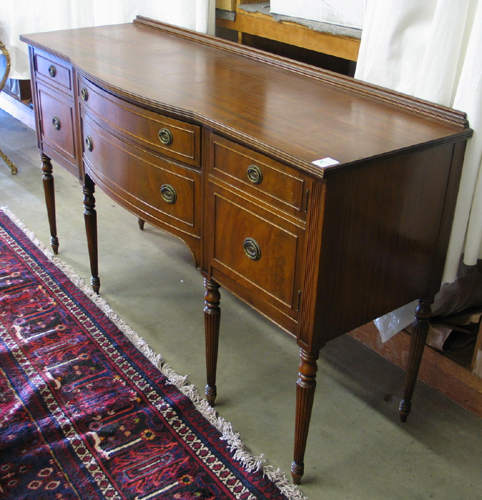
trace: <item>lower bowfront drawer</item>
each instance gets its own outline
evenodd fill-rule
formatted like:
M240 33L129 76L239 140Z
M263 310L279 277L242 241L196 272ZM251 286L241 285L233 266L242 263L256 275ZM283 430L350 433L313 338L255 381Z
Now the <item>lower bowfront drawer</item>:
M280 310L283 314L293 317L297 316L301 290L301 271L303 260L305 229L300 226L287 221L260 207L249 203L228 190L215 185L212 196L213 217L212 254L211 267L214 277L220 279L219 272L234 282L242 285L249 303L251 296L257 296L263 301Z
M163 115L159 113L142 108L110 94L82 77L79 81L79 101L86 114L93 116L98 121L118 135L141 146L192 166L200 167L201 127Z
M142 218L146 214L149 221L154 223L159 222L159 227L175 229L176 234L183 233L198 238L200 234L200 226L195 209L196 204L201 195L200 173L177 164L166 159L148 153L118 139L85 115L82 120L84 150L83 155L85 170L102 189L123 206Z

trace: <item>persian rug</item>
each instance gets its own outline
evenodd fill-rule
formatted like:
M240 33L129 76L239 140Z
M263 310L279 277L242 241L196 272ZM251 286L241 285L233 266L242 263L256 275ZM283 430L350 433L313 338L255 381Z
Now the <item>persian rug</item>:
M250 455L228 423L222 419L184 378L179 376L143 342L141 338L113 313L105 301L91 292L78 277L38 242L7 209L0 209L0 496L3 500L74 499L143 500L178 499L263 499L270 500L303 499L301 492L289 482L283 474Z

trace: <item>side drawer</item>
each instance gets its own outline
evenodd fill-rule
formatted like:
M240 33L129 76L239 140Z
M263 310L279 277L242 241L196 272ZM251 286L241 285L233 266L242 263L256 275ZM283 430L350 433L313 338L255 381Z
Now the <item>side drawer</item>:
M61 156L72 163L76 162L77 155L75 146L74 125L74 116L73 103L68 97L63 94L58 93L49 87L38 83L37 86L37 96L39 116L38 119L40 126L40 138L43 144L48 146Z
M103 189L126 208L141 216L144 212L153 219L192 236L200 236L200 227L195 209L200 193L200 173L142 151L123 142L98 125L88 117L83 116L83 125L84 151L83 156L85 169Z
M140 145L192 166L200 167L200 155L201 131L200 127L153 112L127 102L104 91L85 79L79 79L79 101L88 114L94 117L98 121L111 129L116 133Z
M213 159L212 174L228 184L261 200L270 205L299 217L303 218L306 204L306 183L303 176L296 170L261 154L219 136L213 135Z
M71 67L65 62L46 53L35 51L34 56L34 65L36 76L46 81L50 85L55 87L72 95L72 74Z
M227 277L243 286L249 295L257 295L289 316L295 317L297 312L300 286L301 266L305 232L303 228L278 217L259 207L248 203L229 191L216 187L213 193L212 201L214 222L213 227L212 257L211 264L214 277L219 270Z

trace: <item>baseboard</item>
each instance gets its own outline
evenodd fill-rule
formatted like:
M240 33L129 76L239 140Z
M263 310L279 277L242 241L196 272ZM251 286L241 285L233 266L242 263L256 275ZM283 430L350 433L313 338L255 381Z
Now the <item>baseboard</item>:
M482 418L482 379L467 369L457 364L430 347L425 347L418 378L420 380L477 416ZM351 336L396 365L405 369L407 361L410 341L410 335L403 331L393 337L385 343L381 341L378 330L372 322L351 332Z
M32 129L35 130L35 117L34 110L25 103L16 99L8 94L4 92L0 92L0 108Z

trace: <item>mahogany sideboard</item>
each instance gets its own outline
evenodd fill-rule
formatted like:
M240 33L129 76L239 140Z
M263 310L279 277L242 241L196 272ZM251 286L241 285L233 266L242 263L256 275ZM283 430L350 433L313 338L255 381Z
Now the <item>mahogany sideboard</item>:
M45 192L54 252L58 249L51 159L74 173L83 186L85 217L94 290L99 291L95 197L95 185L139 218L185 241L205 281L205 322L208 401L213 405L216 397L216 370L220 317L220 285L224 286L296 338L301 351L297 389L294 459L291 469L294 481L299 484L304 468L303 462L316 383L317 359L326 342L415 299L419 299L400 415L406 420L425 341L432 299L440 285L466 142L472 133L463 113L225 41L138 17L133 23L28 35L21 37L30 46L33 92Z

